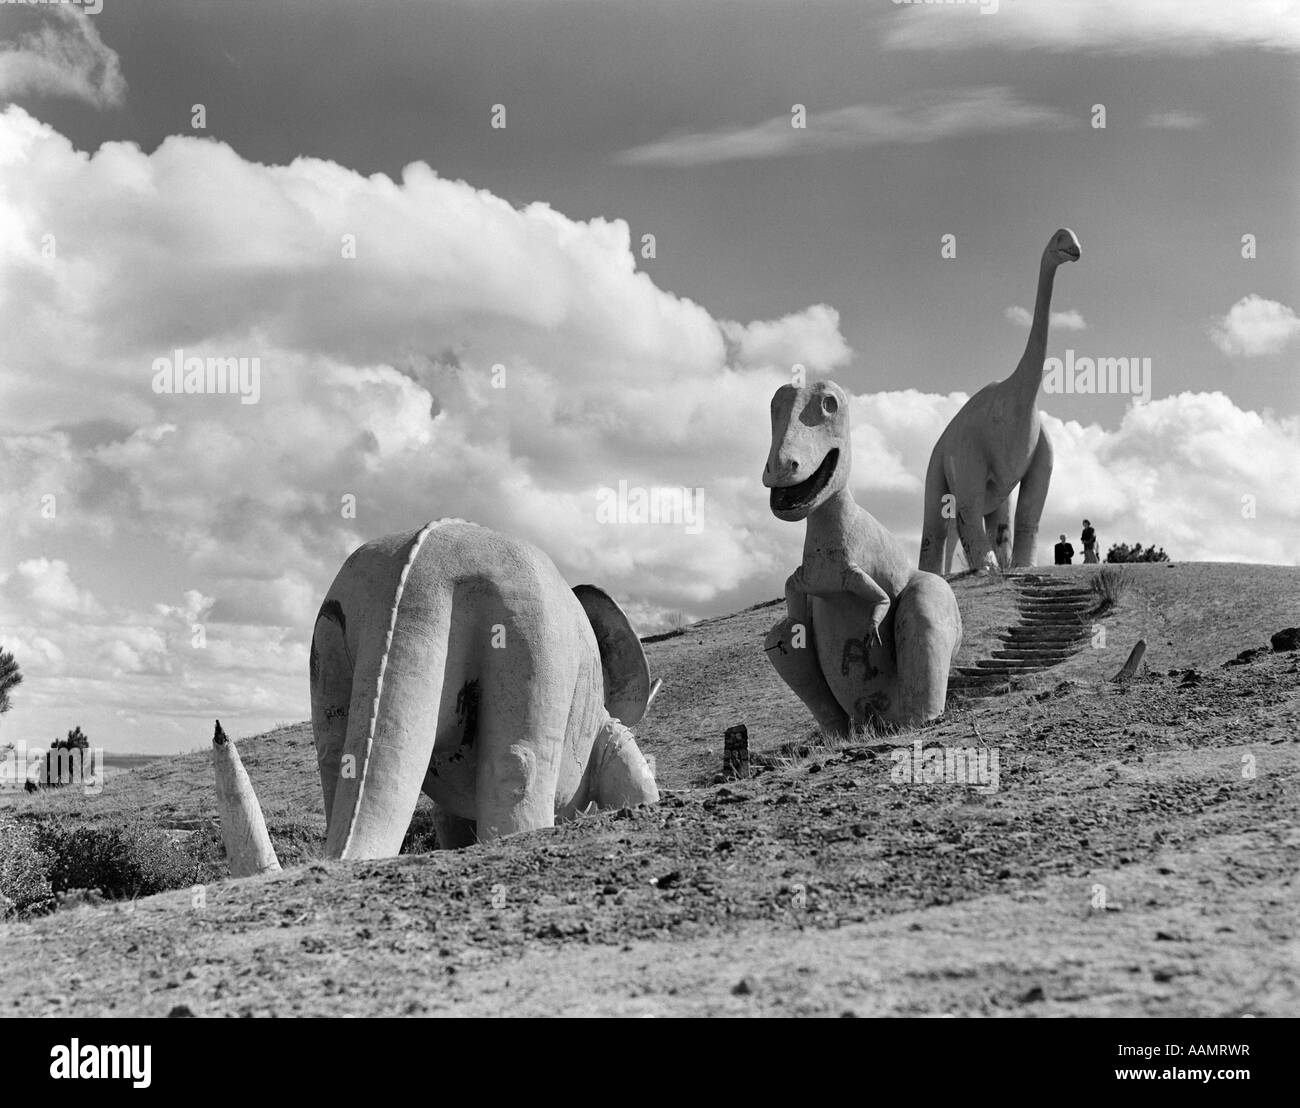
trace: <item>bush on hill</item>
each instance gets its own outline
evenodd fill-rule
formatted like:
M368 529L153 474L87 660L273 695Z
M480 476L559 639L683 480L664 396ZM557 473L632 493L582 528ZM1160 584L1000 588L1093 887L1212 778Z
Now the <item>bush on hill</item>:
M1154 544L1144 549L1139 542L1130 548L1127 544L1119 543L1112 545L1106 556L1107 563L1141 563L1164 562L1169 561L1169 557L1162 548L1156 548Z

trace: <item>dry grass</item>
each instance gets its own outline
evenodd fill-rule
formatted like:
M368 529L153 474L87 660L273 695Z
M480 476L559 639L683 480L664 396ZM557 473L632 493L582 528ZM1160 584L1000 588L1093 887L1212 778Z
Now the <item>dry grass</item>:
M1115 607L1130 588L1131 579L1127 570L1108 566L1095 573L1090 582L1090 589L1097 599L1091 614L1096 615L1105 614Z

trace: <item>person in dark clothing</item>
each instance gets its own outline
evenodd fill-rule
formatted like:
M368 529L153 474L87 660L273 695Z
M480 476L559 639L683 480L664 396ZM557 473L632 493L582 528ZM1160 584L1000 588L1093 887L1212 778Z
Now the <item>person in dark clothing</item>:
M1061 533L1059 542L1055 545L1054 549L1056 565L1065 565L1072 564L1072 559L1075 552L1073 546L1066 541L1066 536Z
M1089 520L1084 519L1081 537L1085 564L1099 563L1096 534Z

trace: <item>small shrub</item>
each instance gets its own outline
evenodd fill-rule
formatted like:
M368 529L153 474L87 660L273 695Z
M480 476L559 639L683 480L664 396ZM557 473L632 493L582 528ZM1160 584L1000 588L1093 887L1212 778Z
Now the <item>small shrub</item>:
M1090 583L1091 590L1097 601L1092 614L1100 614L1116 606L1130 585L1130 579L1124 571L1106 568L1094 574Z
M106 826L41 827L38 836L39 849L50 857L49 882L55 894L81 889L93 889L112 899L133 898L191 885L198 879L200 868L194 857L162 830L142 821Z
M1127 544L1121 543L1111 545L1106 557L1106 563L1141 563L1164 562L1169 561L1169 557L1162 548L1156 548L1154 544L1144 549L1139 542L1130 548Z
M23 914L45 907L53 900L53 893L48 876L50 857L40 849L36 832L22 824L8 820L0 822L0 916Z
M416 809L404 840L399 850L400 854L423 854L439 849L434 817L434 806L423 802Z

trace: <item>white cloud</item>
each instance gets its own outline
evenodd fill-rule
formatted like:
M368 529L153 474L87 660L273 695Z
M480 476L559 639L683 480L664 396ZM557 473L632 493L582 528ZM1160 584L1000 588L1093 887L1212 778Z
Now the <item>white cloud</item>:
M1215 321L1210 331L1211 339L1222 352L1229 356L1253 357L1278 353L1300 333L1300 319L1290 307L1251 293L1234 304L1225 316Z
M0 97L10 98L32 94L80 99L100 108L121 105L127 89L117 53L103 42L91 18L79 9L65 5L41 5L30 13L40 21L37 26L20 34L15 41L0 42ZM13 19L19 14L12 8L6 8L6 19Z
M1067 51L1082 49L1122 54L1143 53L1201 54L1234 47L1300 51L1300 5L1291 0L1145 0L1022 0L1012 3L1002 0L994 14L984 14L975 6L937 6L920 3L892 6L892 20L883 40L887 46L916 49L962 49L974 46L992 46L1005 49Z
M1 589L3 625L29 642L37 628L62 651L72 672L58 689L32 689L22 702L35 720L77 708L102 731L121 727L126 715L141 719L145 736L111 736L115 745L203 742L212 714L254 725L306 716L306 641L319 600L347 554L366 539L454 515L513 532L544 547L572 580L594 580L643 610L689 607L743 586L787 537L776 520L750 527L746 497L761 508L768 398L796 361L826 373L849 359L835 310L818 304L773 321L721 322L693 302L661 291L636 267L625 222L571 220L540 203L520 208L415 163L396 182L309 158L274 168L251 164L218 142L173 136L147 155L131 144L108 143L88 157L17 107L0 114L0 298L6 306L5 423L25 431L0 438L6 530L0 538L0 565L61 558L73 581L92 564L111 593L95 617L54 618L29 589ZM679 527L608 527L596 522L596 488L625 480L634 485L704 487L704 530L690 537ZM180 347L186 355L259 357L261 399L248 406L235 397L153 393L153 361ZM78 242L77 252L48 261L39 252L42 234ZM76 595L55 579L42 594L70 612ZM341 257L341 234L357 234L357 259ZM139 642L135 627L157 627L163 644ZM94 210L60 197L95 194ZM507 387L492 387L499 364Z
M863 149L886 143L914 144L932 142L959 135L1000 133L1030 129L1060 129L1075 126L1075 119L1055 109L1022 101L1007 87L986 87L951 91L944 96L932 96L904 106L863 104L807 114L806 127L792 127L792 114L781 114L757 124L672 136L621 152L615 159L619 164L689 166L788 156L831 150Z
M40 557L19 562L14 573L8 576L5 583L11 595L31 603L37 611L79 616L94 616L100 614L101 606L89 592L76 586L71 577L68 563L62 560Z
M827 373L850 360L851 352L839 331L839 313L823 303L773 321L757 321L746 325L724 320L720 325L729 345L728 353L732 364L751 369L774 369L788 375L796 364L803 365L810 374Z
M1049 312L1049 326L1068 331L1078 331L1086 329L1086 324L1080 312L1074 309ZM1004 309L1004 317L1020 327L1029 328L1032 324L1032 312L1017 304Z
M520 208L415 164L396 181L308 158L281 167L250 164L219 142L174 136L147 155L130 144L107 144L89 156L14 107L0 115L0 294L8 330L0 380L5 396L1 499L0 566L15 567L0 584L0 626L28 676L5 723L7 737L46 741L77 723L110 748L190 749L208 742L215 717L236 734L307 716L307 638L319 601L347 554L364 540L457 515L537 543L569 580L599 583L647 622L666 611L740 607L775 594L799 557L803 529L773 519L760 478L769 445L768 399L799 362L813 375L843 372L851 358L834 308L818 303L767 321L729 322L660 289L636 268L628 225L618 220L574 221L539 203ZM1300 510L1273 472L1296 472L1298 432L1216 396L1154 402L1115 432L1070 424L1061 429L1050 511L1062 506L1186 557L1227 555L1295 562ZM914 551L921 518L920 485L935 438L967 397L905 391L854 396L854 493ZM153 393L151 363L180 345L187 353L260 357L261 399ZM595 517L598 487L701 488L702 528L600 524ZM1247 534L1230 484L1238 478L1262 505ZM39 238L47 231L78 242L75 255L42 259ZM340 256L341 234L357 234L357 259ZM1255 477L1232 458L1264 457ZM67 195L95 195L96 206L65 204ZM1204 487L1219 497L1196 509Z
M1056 452L1048 512L1064 526L1089 517L1102 535L1104 548L1117 541L1161 544L1176 560L1218 560L1297 564L1300 560L1300 489L1293 477L1300 471L1300 420L1241 410L1223 393L1185 393L1129 407L1115 432L1047 417L1046 424ZM1254 515L1242 511L1247 496L1255 502Z

